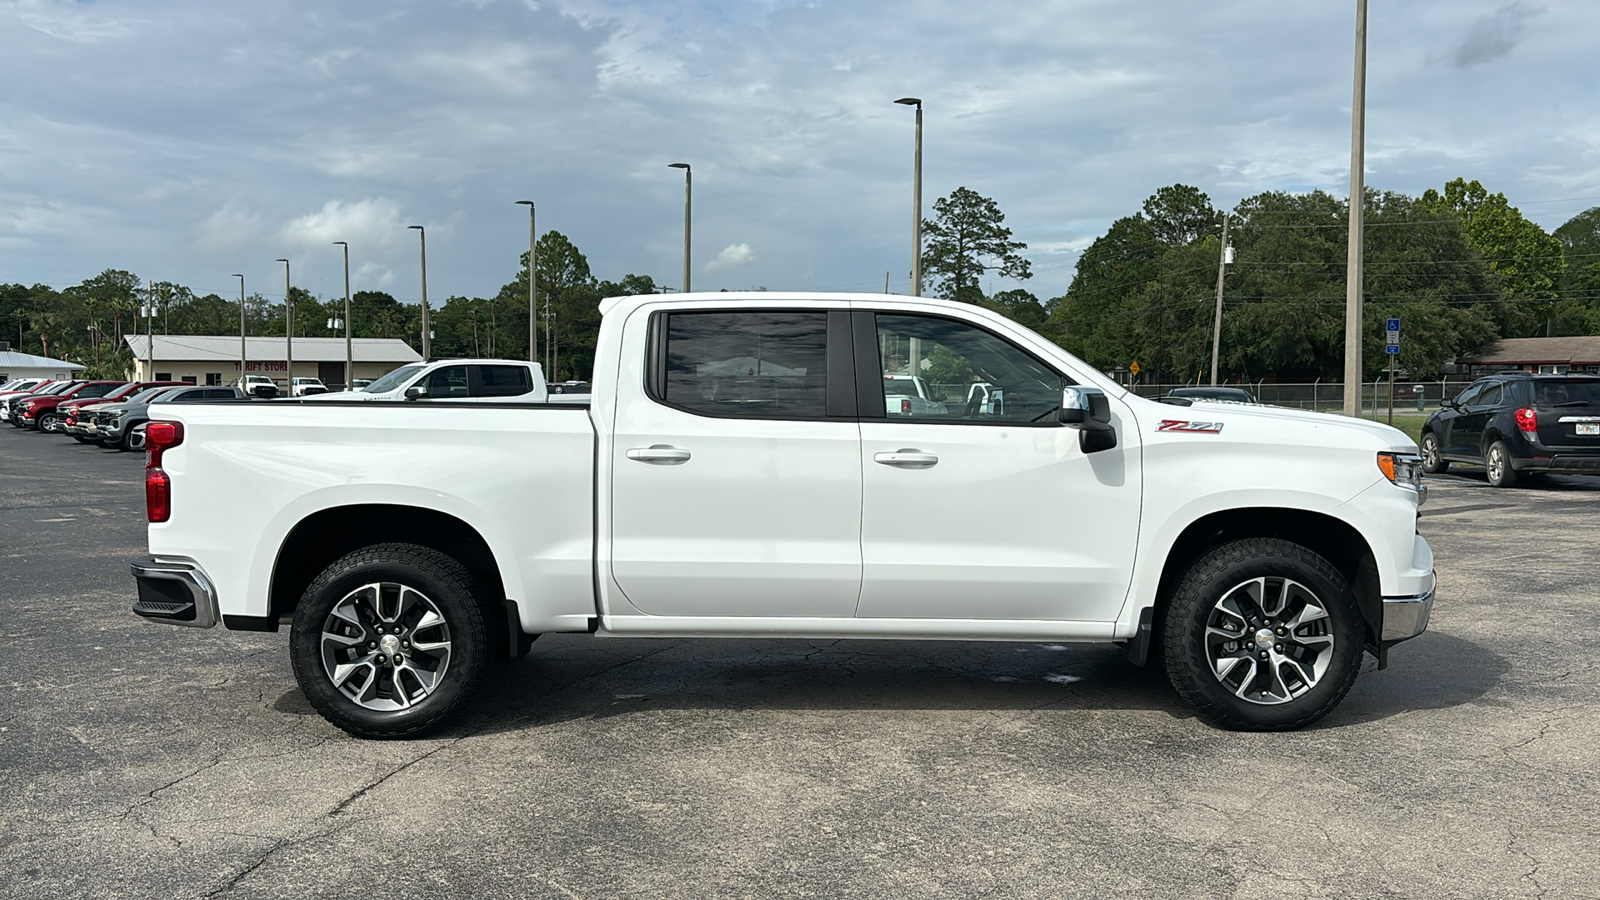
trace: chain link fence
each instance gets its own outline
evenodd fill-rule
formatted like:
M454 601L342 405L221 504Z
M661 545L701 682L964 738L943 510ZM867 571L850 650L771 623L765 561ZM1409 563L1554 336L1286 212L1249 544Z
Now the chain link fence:
M1343 411L1343 384L1339 382L1287 383L1244 382L1225 385L1246 389L1262 404L1321 411L1338 412ZM1442 399L1456 396L1471 383L1472 379L1423 381L1397 380L1394 384L1394 408L1396 412L1430 412L1439 408ZM1376 416L1389 410L1389 381L1362 383L1362 411ZM1140 396L1156 399L1176 388L1197 386L1192 384L1138 384L1131 387Z

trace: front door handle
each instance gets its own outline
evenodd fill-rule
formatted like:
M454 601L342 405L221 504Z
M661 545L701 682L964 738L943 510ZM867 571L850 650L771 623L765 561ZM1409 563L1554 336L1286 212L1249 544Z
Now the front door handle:
M662 464L679 464L690 459L691 455L689 450L672 447L668 445L654 445L647 448L633 448L626 451L627 458L647 463Z
M927 468L937 464L938 458L936 454L908 448L904 448L894 452L884 452L876 453L873 458L876 463L903 468Z

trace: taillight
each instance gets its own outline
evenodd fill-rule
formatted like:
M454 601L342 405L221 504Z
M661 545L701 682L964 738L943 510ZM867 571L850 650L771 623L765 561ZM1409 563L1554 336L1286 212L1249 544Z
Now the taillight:
M145 484L147 504L147 517L149 522L156 523L169 521L171 512L171 504L170 477L160 468L147 468Z
M901 415L910 415L912 412L912 401L908 398L903 398L901 402Z
M1522 431L1531 434L1537 432L1537 415L1536 410L1529 408L1521 408L1515 411L1515 416L1518 428Z
M163 451L183 443L183 426L178 422L151 422L146 427L146 446L149 452L145 479L148 521L155 523L168 521L171 513L171 484L169 476L161 468Z

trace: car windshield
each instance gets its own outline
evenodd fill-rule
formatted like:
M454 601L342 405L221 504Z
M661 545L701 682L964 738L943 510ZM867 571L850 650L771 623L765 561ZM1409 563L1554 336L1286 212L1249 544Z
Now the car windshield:
M1600 381L1582 380L1563 381L1559 380L1534 382L1534 406L1543 408L1577 406L1600 406Z
M390 372L360 390L371 393L384 393L392 390L422 370L423 366L419 364L414 364L401 367Z
M321 385L322 383L320 379L314 378L301 377L293 379L293 383L299 385Z
M78 386L83 382L60 382L38 392L43 395L57 395Z
M153 403L171 401L175 396L191 387L186 385L179 387L169 387L161 389L160 392L150 397L146 402Z
M153 398L161 394L175 389L174 386L168 385L148 388L126 399L126 403L147 403Z

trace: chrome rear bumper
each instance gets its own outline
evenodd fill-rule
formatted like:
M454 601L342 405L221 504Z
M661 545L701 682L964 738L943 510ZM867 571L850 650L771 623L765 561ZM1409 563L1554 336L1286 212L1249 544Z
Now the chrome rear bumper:
M139 616L180 626L206 628L216 625L221 619L215 590L208 578L194 561L179 557L160 558L148 556L130 562L131 572L137 583L138 597L132 611Z

